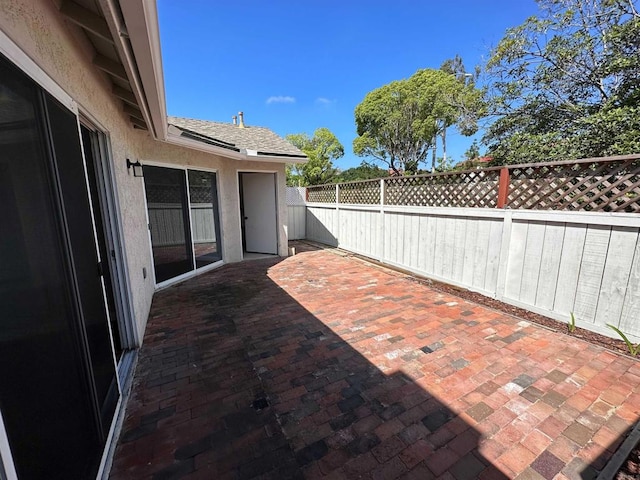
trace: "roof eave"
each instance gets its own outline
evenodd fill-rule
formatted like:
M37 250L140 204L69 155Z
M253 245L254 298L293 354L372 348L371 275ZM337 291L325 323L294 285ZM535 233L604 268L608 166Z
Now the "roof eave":
M246 149L247 160L270 162L284 163L293 164L300 164L308 162L308 157L304 156L304 157L301 156L284 154L280 155L276 153L260 153L259 151Z
M131 84L151 133L155 139L164 141L167 137L167 122L165 94L157 10L155 0L127 0L116 3L118 0L100 0L100 3L107 7L103 9L111 30L115 30L114 38L118 50L123 53L123 62L128 76L132 80ZM118 10L122 12L124 22L122 26Z

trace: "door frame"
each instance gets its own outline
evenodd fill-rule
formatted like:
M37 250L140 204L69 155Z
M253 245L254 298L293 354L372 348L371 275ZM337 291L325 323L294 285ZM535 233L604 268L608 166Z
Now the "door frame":
M135 326L135 316L131 299L132 295L128 266L126 259L126 248L122 228L120 204L114 179L112 150L108 131L99 124L96 119L80 106L79 123L79 131L81 143L82 139L80 126L85 127L97 136L98 145L92 145L95 156L95 169L98 177L97 184L101 205L97 206L101 209L106 229L105 235L109 248L116 254L112 260L116 267L116 274L113 284L117 312L123 350L131 350L140 347L140 341L138 330ZM121 358L117 362L119 370L128 363ZM92 217L94 225L94 240L97 246L96 219ZM85 176L88 175L83 149Z
M145 217L147 226L148 234L149 249L151 261L151 273L156 291L163 289L224 265L225 261L224 256L223 212L221 208L220 195L220 174L219 169L208 167L202 167L195 165L183 165L151 160L141 160L142 165L180 170L184 172L187 190L187 204L189 227L191 235L191 245L192 251L193 269L189 271L177 276L158 283L155 274L155 265L153 257L153 246L151 234L148 204L146 196L146 188L144 176L142 176ZM219 223L220 249L221 260L202 267L196 268L195 257L195 245L193 241L193 222L191 216L191 201L189 195L188 170L200 171L214 173L216 178L217 207Z
M244 261L245 253L245 231L243 225L243 204L242 189L243 187L241 177L241 173L251 173L272 174L274 179L274 196L276 219L276 252L280 252L280 237L279 232L280 218L279 207L278 184L278 170L244 169L236 169L237 188L236 189L238 197L238 227L241 234L241 240L242 246L241 250L242 258ZM279 253L275 253L276 257Z

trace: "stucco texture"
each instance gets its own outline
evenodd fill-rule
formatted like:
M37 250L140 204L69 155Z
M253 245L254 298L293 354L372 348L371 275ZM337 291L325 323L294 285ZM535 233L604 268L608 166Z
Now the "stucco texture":
M145 208L143 180L135 177L126 169L126 159L155 162L169 165L199 167L216 170L219 176L220 217L223 248L223 259L226 263L240 261L242 257L238 179L238 171L262 171L276 173L279 223L279 255L287 256L285 184L284 164L233 160L206 153L156 141L145 131L133 129L123 111L121 102L112 95L110 82L105 75L92 65L93 49L80 29L63 19L52 0L3 0L0 4L0 29L78 104L79 112L108 136L111 156L109 160L115 183L120 227L122 231L132 307L138 338L142 339L155 287L152 274L143 279L143 267L149 272L153 269Z

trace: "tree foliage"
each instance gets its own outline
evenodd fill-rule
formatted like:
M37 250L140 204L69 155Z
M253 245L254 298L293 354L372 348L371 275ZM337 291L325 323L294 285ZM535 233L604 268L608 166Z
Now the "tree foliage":
M478 144L477 140L474 140L468 149L464 152L464 157L466 161L477 159L480 155L480 148Z
M333 161L344 156L344 148L335 135L328 128L318 128L314 133L313 137L309 137L306 133L292 134L287 135L286 139L305 153L308 157L308 161L304 164L289 166L287 169L287 184L291 185L304 186L324 184L333 182L338 170L333 166Z
M375 165L370 164L366 162L362 162L358 167L353 167L339 173L336 180L338 182L346 182L357 181L381 178L389 176L388 170L383 169Z
M464 135L473 134L477 129L477 121L483 92L475 88L473 82L461 82L454 73L431 69L423 69L418 71L408 79L392 82L368 93L355 110L355 120L358 134L353 143L354 153L359 156L370 157L386 165L397 174L416 174L420 164L426 161L429 150L433 145L436 135L442 130L456 124Z
M497 119L488 129L483 139L496 163L519 163L640 152L640 18L632 0L538 0L542 11L540 15L529 18L520 26L510 29L493 51L487 66L489 76L493 79L492 108Z

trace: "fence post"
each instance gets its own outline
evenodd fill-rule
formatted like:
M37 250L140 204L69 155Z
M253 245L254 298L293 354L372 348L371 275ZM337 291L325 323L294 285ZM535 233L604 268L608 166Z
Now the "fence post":
M379 221L377 239L377 255L379 260L382 261L384 257L384 246L385 213L384 209L386 192L385 186L386 184L384 178L380 178L380 200Z
M509 168L505 167L500 170L499 187L498 191L497 208L501 209L505 207L507 203L509 190L510 176Z
M340 202L340 187L338 183L336 183L335 196L336 194L335 205L334 228L336 243L336 247L340 247L340 206L339 208Z
M506 210L502 222L502 235L498 268L498 275L495 294L495 298L501 301L504 301L507 279L507 270L509 258L510 244L511 244L512 220L513 210Z

